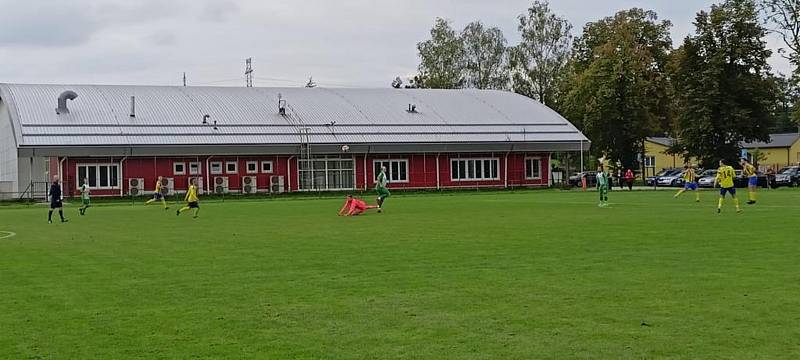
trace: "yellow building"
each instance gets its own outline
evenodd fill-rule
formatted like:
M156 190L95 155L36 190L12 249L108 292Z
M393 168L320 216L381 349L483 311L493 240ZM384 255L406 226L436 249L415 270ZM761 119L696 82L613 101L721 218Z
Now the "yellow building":
M664 169L683 167L684 163L683 156L668 154L667 149L673 144L673 139L664 137L652 137L645 140L645 152L643 160L645 176L652 176Z
M762 159L757 161L759 169L763 171L770 168L777 170L782 167L789 165L795 165L800 164L800 133L788 133L786 134L771 134L771 141L767 142L743 143L742 147L748 151L748 156L751 162L756 162L752 158L756 150L763 155L758 156Z
M751 162L756 162L752 158L756 150L762 154L758 163L759 170L765 171L770 168L775 170L788 165L800 165L800 133L789 133L787 134L771 134L769 142L742 143L742 147L748 151ZM652 137L646 139L644 161L645 176L651 176L663 169L683 167L684 163L683 156L667 154L666 150L672 145L673 139L665 137ZM693 164L697 162L693 160Z

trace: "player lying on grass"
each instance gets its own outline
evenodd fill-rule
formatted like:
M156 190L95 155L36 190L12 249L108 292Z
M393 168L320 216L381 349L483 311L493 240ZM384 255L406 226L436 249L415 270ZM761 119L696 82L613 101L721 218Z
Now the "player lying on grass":
M345 203L338 213L339 216L353 216L358 215L363 213L369 209L379 209L379 206L367 205L363 200L355 199L352 195L348 195Z

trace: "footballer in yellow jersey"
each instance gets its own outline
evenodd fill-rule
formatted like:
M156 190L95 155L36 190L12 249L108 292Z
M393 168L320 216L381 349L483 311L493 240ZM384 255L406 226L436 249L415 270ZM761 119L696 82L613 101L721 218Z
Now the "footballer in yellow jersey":
M144 205L149 205L156 201L160 201L165 211L169 209L166 203L164 195L162 192L162 185L163 177L159 176L156 182L153 199L148 200Z
M198 217L199 210L199 206L198 189L196 183L196 179L190 179L190 185L188 189L184 199L187 203L187 205L177 211L175 215L180 215L181 213L189 210L194 208L194 218Z
M748 178L748 192L749 198L747 204L752 205L756 203L756 194L758 183L758 177L756 168L751 164L744 158L740 159L740 164L742 167L744 175Z
M734 185L735 171L731 166L727 165L726 160L720 160L719 165L720 165L714 184L715 188L718 183L720 186L720 195L717 212L720 213L723 205L726 194L730 194L736 207L737 212L741 212L738 199L736 196L736 190Z
M690 190L695 192L696 196L695 201L698 202L700 201L700 194L698 190L697 178L695 170L690 165L685 165L682 177L684 182L684 188L677 192L674 196L674 198L678 198L680 196L685 192Z

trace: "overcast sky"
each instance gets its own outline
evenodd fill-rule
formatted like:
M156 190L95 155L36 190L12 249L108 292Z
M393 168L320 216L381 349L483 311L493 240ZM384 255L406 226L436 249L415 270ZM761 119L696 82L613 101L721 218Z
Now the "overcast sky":
M0 82L87 84L135 84L178 85L185 70L190 85L240 86L244 84L244 59L252 56L257 86L301 86L312 74L319 86L386 87L395 76L414 74L417 64L416 44L428 38L435 17L449 18L459 29L474 19L501 28L512 45L519 41L515 18L530 6L531 0L169 0L26 0L0 0ZM653 8L661 17L673 21L673 41L677 44L692 31L695 13L710 6L714 0L551 0L552 8L573 22L577 35L585 23L610 15L618 10L634 7ZM772 63L777 72L789 72L789 64L775 56ZM770 47L780 47L778 39L769 39Z

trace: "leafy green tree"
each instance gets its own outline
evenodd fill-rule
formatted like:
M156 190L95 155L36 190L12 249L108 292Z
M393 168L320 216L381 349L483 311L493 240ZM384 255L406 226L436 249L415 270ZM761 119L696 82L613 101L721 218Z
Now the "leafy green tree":
M776 86L777 94L777 105L773 114L774 120L774 125L770 131L775 133L798 132L798 124L793 117L797 110L795 107L800 99L800 88L798 88L797 79L781 75L773 78Z
M710 12L702 11L695 18L696 34L686 38L675 59L675 71L672 77L676 92L676 105L678 140L671 150L689 157L697 157L707 167L713 167L720 158L734 161L738 156L741 142L768 141L773 121L772 115L775 105L775 85L767 62L771 54L764 40L767 31L759 22L756 6L753 0L727 0L720 4L712 6Z
M527 14L523 14L518 17L518 29L523 37L521 43L511 49L509 66L512 72L513 90L518 93L533 98L553 108L559 108L559 96L560 82L564 79L566 66L571 56L572 26L568 21L552 12L547 1L537 1L533 2L532 6L527 10Z
M463 42L458 33L453 29L448 20L437 18L434 26L431 30L431 39L417 44L420 60L419 69L420 73L416 78L416 85L423 88L451 89L463 87L464 83L465 56Z
M571 64L572 75L567 96L566 116L571 119L580 119L579 123L592 142L593 152L598 155L605 153L612 159L620 162L626 168L635 167L638 154L643 153L644 139L653 133L653 129L668 117L669 107L664 93L669 86L665 70L671 45L669 32L671 25L668 21L659 21L655 12L638 9L620 11L614 16L587 25L575 45L576 57Z
M508 87L509 79L507 67L507 42L501 30L495 27L487 28L478 20L467 25L461 34L464 53L464 68L467 86L482 89L504 89Z

